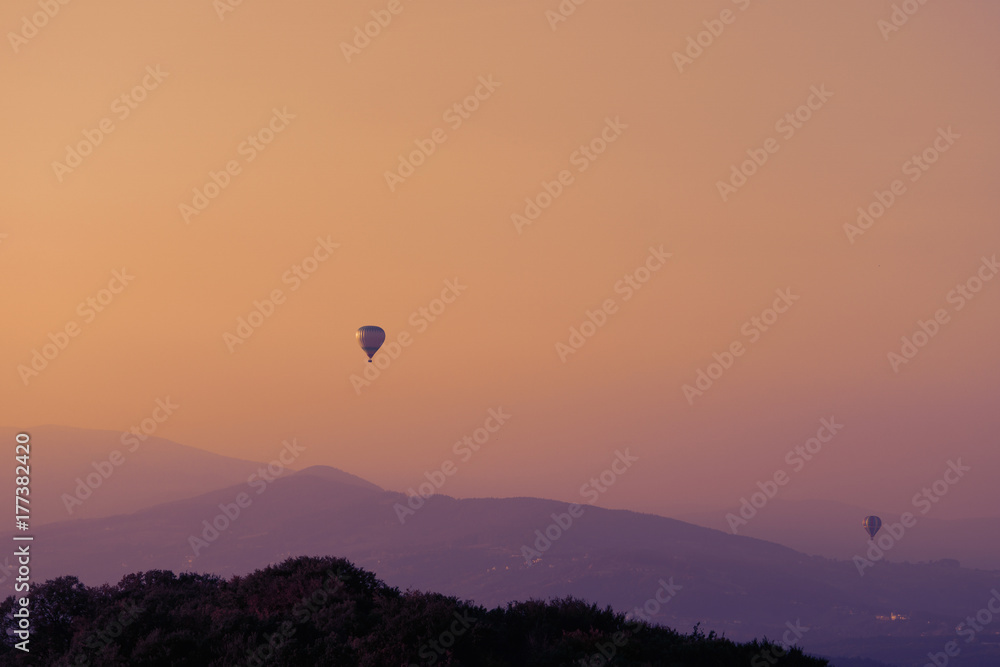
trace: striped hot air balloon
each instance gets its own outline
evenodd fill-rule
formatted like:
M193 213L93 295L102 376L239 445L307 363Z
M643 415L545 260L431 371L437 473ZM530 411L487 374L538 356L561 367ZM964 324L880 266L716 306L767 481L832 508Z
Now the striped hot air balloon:
M868 516L863 519L863 527L869 534L871 539L873 539L883 523L878 516L871 515L873 516Z
M357 330L356 337L359 344L369 358L368 362L372 364L372 357L378 350L385 341L385 331L381 328L377 326L362 326Z

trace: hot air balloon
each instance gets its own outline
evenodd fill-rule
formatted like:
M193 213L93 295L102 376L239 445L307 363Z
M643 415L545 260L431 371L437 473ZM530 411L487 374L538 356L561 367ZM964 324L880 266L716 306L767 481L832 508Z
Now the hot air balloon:
M877 516L866 516L863 521L863 527L869 534L872 541L879 530L882 524L881 519Z
M381 328L377 326L362 326L357 330L356 337L359 344L369 358L368 362L371 363L373 356L385 341L385 331Z

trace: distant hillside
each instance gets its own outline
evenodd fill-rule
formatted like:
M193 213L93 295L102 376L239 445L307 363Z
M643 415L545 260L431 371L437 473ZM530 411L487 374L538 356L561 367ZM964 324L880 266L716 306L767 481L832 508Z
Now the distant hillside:
M820 555L830 558L849 559L868 538L861 527L861 519L869 514L879 515L885 522L898 522L901 513L878 508L861 508L838 502L814 500L789 501L778 498L771 501L744 525L736 524L738 534L778 543L804 553ZM957 559L964 567L1000 570L1000 517L949 519L940 518L932 507L925 515L912 506L907 509L917 517L917 524L893 550L890 560L915 562L949 559ZM739 506L713 512L676 512L668 515L693 523L726 532L732 532L726 518L727 514L739 515Z
M296 475L302 476L306 475L336 483L354 486L371 491L383 491L380 487L359 477L335 468L327 466L317 465L306 468L294 473Z
M32 436L30 456L31 476L31 518L33 527L59 521L125 514L166 502L195 496L220 488L244 482L266 464L222 456L157 437L114 431L83 429L58 426L39 426L28 430ZM14 482L13 475L1 475L0 493L12 498ZM13 443L16 430L0 426L0 440ZM282 446L276 442L275 456Z
M13 596L0 604L0 659L5 664L40 665L196 665L351 666L448 665L455 667L533 667L613 664L623 667L695 667L764 664L782 667L823 667L828 663L768 642L740 644L696 631L689 635L625 619L623 615L574 599L522 602L491 610L444 595L391 589L373 575L339 558L299 558L244 576L223 580L212 576L153 571L128 575L116 587L88 588L69 576L48 582L34 589L32 604L33 631L27 656L16 649Z
M809 628L797 643L816 655L863 656L904 667L922 667L927 656L955 637L955 624L987 603L991 589L1000 585L1000 573L971 570L950 564L914 565L877 561L861 576L852 562L810 557L778 545L657 516L588 506L568 525L566 503L532 498L456 499L445 496L410 499L328 469L308 469L258 487L243 484L121 516L46 525L34 532L37 554L31 563L36 581L71 573L90 585L116 581L129 572L156 569L241 575L291 557L334 555L352 560L398 589L432 590L490 607L531 598L577 597L624 613L646 606L650 620L672 627L692 628L696 623L741 642L761 636L779 640L797 624ZM973 645L963 647L962 660L971 667L1000 665L1000 649L984 635ZM676 596L659 605L664 583L679 587ZM525 546L539 552L525 560ZM399 512L412 502L413 514ZM554 536L548 546L539 534Z

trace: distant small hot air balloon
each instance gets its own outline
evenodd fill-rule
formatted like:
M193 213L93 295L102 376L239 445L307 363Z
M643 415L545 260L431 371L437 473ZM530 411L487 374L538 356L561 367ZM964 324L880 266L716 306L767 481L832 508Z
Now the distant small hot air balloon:
M381 328L377 326L362 326L357 330L356 337L359 344L369 358L368 362L372 364L372 357L378 350L385 341L385 331Z
M865 517L862 524L864 529L869 533L871 539L873 540L876 534L879 530L882 524L881 518L873 515Z

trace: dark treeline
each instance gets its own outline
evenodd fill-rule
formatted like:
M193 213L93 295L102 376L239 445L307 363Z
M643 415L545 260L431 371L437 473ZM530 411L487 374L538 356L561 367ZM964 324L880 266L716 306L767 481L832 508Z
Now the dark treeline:
M475 666L640 666L703 667L824 666L828 663L766 642L739 644L696 630L689 635L627 619L623 615L574 599L522 602L491 610L435 593L401 592L345 560L332 558L299 558L227 581L214 576L154 571L128 575L116 586L86 587L73 577L61 577L33 588L30 608L32 630L29 655L15 648L15 598L9 597L0 606L4 630L0 658L3 665L128 665L295 666L330 665L384 667L419 665Z

